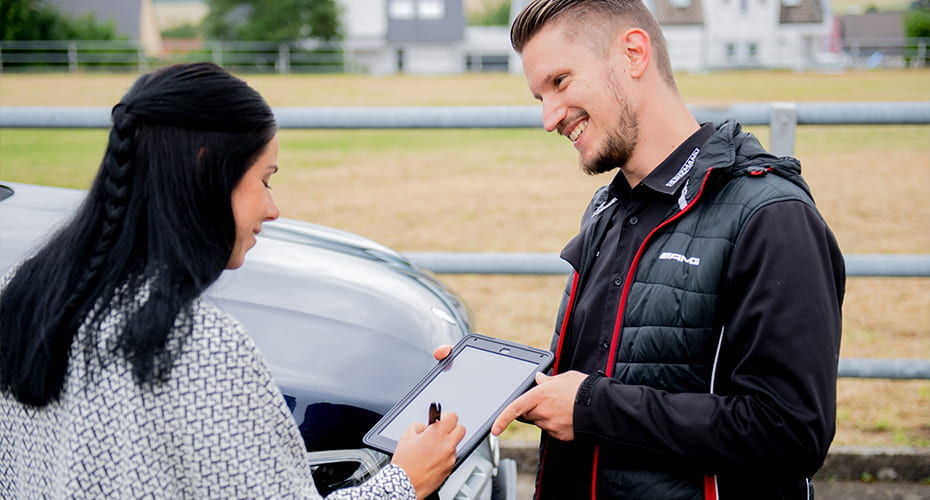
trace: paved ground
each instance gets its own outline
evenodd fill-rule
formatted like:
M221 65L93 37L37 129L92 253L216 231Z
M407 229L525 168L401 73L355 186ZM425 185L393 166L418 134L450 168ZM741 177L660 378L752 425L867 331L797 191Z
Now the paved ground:
M832 448L817 476L825 479L814 479L816 500L930 500L930 448L903 447L899 448L877 448L857 446L837 446ZM534 486L533 478L536 468L536 443L502 442L501 455L513 459L518 463L518 479L517 492L518 500L531 500ZM872 477L885 479L881 481L863 482L854 480L862 477Z
M866 483L853 481L815 481L815 499L820 500L930 500L930 484L923 484L885 481L881 482ZM518 477L518 500L531 500L533 491L533 477L529 474L520 473Z

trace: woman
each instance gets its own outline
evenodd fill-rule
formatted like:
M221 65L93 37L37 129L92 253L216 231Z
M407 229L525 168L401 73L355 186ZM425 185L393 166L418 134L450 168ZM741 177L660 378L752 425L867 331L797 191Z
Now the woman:
M34 255L0 280L0 497L318 498L297 427L257 348L234 320L201 299L201 294L224 270L240 267L264 221L279 217L268 184L277 167L278 144L273 113L258 92L212 63L172 66L139 78L112 112L113 125L100 169L77 215ZM434 425L411 424L388 467L362 486L333 493L332 498L423 498L437 488L450 472L455 459L455 447L465 432L451 413Z

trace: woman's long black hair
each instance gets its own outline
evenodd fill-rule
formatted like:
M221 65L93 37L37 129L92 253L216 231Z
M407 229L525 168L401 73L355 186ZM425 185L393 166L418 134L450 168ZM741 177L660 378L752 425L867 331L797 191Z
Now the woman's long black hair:
M144 286L150 292L146 304L131 315L119 337L117 353L130 361L135 379L141 384L162 378L171 370L171 358L163 356L169 331L204 289L215 281L227 265L235 240L235 223L231 205L231 192L277 131L271 109L259 93L215 64L198 63L171 66L139 78L112 111L113 126L101 165L86 198L71 221L32 257L21 264L0 297L0 389L27 405L46 406L61 395L74 335L85 321L100 323L117 288L126 287L131 298ZM92 335L84 349L94 351Z

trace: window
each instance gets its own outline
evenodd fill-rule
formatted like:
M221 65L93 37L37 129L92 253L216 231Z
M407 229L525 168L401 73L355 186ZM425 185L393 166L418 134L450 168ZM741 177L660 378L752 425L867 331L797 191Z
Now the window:
M444 0L418 0L418 17L421 19L443 19L445 12L445 7Z
M670 0L672 6L678 8L687 8L691 6L691 0Z
M393 19L412 19L415 17L414 4L414 0L389 0L389 17Z
M747 46L747 51L748 57L750 60L754 60L757 56L758 54L758 50L757 43L753 42L749 42Z

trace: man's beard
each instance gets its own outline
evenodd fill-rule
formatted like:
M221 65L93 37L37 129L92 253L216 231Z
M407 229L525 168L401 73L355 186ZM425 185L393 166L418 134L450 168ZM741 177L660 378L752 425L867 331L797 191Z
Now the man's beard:
M620 107L620 113L614 127L607 130L606 142L603 151L587 162L581 157L580 162L582 170L589 175L595 175L608 172L616 168L623 169L631 157L638 142L638 122L636 117L629 105L629 100L615 79L611 75L608 79L608 86L612 89L614 96Z
M608 130L603 151L593 158L587 161L582 158L580 162L582 170L589 175L595 175L608 172L618 167L622 170L631 157L638 141L638 122L628 106L623 105L621 113L615 126Z

